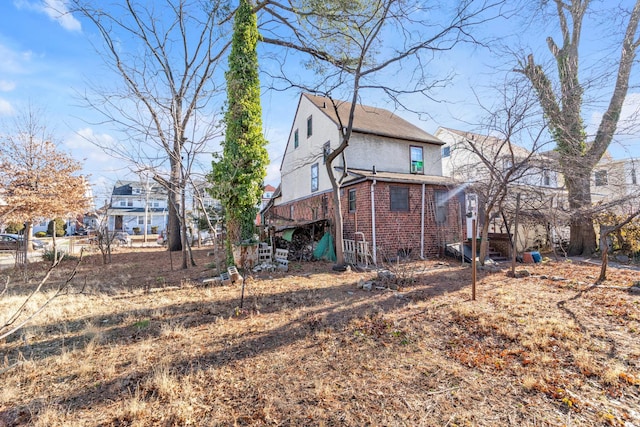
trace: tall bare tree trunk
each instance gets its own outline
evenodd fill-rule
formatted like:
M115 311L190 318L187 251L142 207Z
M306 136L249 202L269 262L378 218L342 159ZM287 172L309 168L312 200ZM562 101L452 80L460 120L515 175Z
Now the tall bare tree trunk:
M180 212L180 196L181 192L176 183L180 182L180 170L181 164L177 161L171 158L171 172L170 187L168 193L169 202L167 231L169 236L168 243L168 251L182 251L181 232L181 226L179 218Z
M568 252L571 255L590 255L596 251L596 237L593 225L593 217L591 209L592 200L591 197L590 174L591 168L580 168L580 170L575 170L571 173L565 173L565 180L568 192L570 213L572 213L570 221L570 235L571 237Z

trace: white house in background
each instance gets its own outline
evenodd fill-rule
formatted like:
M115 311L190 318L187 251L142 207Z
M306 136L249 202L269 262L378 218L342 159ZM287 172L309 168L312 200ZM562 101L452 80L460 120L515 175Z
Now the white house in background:
M636 158L631 158L619 160L614 160L606 153L594 169L591 182L592 198L594 203L600 202L605 203L623 199L633 202L637 202L640 197L640 159ZM622 204L622 211L629 204L624 202Z
M488 170L477 154L471 149L472 143L483 157L491 160L495 159L498 167L502 166L505 170L511 167L511 148L516 161L525 159L530 155L530 151L523 147L513 144L509 147L505 141L495 137L447 128L439 127L434 135L444 142L442 149L442 161L443 175L448 176L459 182L471 182L479 180L488 174ZM524 174L516 180L517 184L546 188L556 189L562 186L562 177L554 166L555 160L546 153L540 152L530 156L530 166Z
M149 183L132 181L117 181L113 189L107 213L107 226L109 230L124 231L130 234L134 233L134 229L139 229L140 234L144 234L144 226L147 225L147 233L152 233L152 227L159 232L165 231L168 215L168 200L166 188L154 182Z

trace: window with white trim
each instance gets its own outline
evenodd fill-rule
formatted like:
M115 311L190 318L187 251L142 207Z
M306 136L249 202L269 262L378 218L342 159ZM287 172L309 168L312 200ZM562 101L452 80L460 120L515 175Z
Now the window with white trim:
M318 163L316 163L311 166L311 191L313 192L318 191L319 187L319 170Z

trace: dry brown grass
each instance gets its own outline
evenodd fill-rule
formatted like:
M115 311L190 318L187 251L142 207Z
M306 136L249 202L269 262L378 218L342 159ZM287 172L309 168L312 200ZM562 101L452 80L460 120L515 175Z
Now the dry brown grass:
M244 309L239 310L240 286L208 287L197 285L208 275L206 250L195 251L199 267L185 271L169 269L168 254L158 250L116 254L113 265L105 266L91 256L81 268L71 293L58 298L33 323L0 344L1 369L22 362L0 375L0 425L66 426L235 425L540 426L640 425L640 297L612 287L592 287L598 267L558 261L529 267L532 277L509 279L504 272L479 274L478 301L470 301L470 268L452 262L448 266L429 261L403 266L403 271L414 271L398 291L358 289L357 282L375 277L375 273L334 273L326 263L293 264L290 273L268 273L247 278ZM629 287L639 272L612 269L607 285ZM0 313L6 313L33 284L16 284L8 297L0 302ZM555 281L544 277L562 276L567 280Z

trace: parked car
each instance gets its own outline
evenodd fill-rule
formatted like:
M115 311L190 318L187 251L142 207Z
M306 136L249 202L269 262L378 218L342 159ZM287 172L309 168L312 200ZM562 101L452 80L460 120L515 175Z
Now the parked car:
M125 232L124 232L118 231L120 232L115 232L112 239L112 243L129 246L131 246L132 241L130 236Z
M0 234L0 250L5 250L16 251L20 243L24 241L24 236L15 234ZM31 239L32 248L35 250L45 249L46 245L43 241L36 239Z

